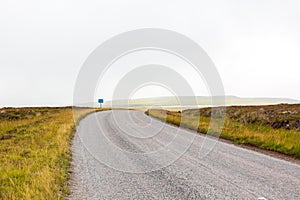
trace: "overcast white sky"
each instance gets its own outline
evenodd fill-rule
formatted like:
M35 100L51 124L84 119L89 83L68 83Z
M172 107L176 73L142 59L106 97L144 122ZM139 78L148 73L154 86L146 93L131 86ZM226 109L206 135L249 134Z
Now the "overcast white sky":
M205 50L215 63L223 82L226 94L244 97L280 97L300 99L300 94L298 90L300 83L300 1L296 0L213 0L199 1L153 0L149 1L133 0L81 0L54 0L50 1L34 0L20 1L12 0L0 0L0 107L7 106L52 105L72 105L74 84L81 66L89 54L100 44L111 37L123 32L135 29L149 27L169 29L183 34L195 41ZM110 98L108 94L103 94L104 98Z

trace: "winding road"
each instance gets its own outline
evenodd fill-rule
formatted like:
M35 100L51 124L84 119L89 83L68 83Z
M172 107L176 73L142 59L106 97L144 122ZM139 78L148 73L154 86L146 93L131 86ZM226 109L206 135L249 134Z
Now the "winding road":
M68 199L279 199L300 200L300 166L295 164L213 139L162 122L146 115L141 111L116 110L95 113L89 115L80 122L72 146L73 159L72 164L72 173L70 183L71 194Z

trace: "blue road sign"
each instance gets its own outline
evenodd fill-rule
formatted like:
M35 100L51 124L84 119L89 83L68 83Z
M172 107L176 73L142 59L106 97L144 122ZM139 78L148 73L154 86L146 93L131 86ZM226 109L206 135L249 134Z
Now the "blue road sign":
M104 103L104 99L98 99L98 103Z

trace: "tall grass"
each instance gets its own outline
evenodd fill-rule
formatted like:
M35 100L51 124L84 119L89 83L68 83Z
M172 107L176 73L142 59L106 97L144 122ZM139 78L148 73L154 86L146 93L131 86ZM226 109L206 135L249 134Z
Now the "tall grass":
M247 124L235 121L230 118L231 117L226 116L224 125L220 137L226 139L230 140L238 144L244 144L258 147L260 148L278 152L300 158L300 131L293 129L289 130L284 128L275 129L262 123ZM161 110L149 110L145 113L151 116L175 125L180 125L197 131L206 134L208 130L210 122L211 121L209 117L200 116L195 116L188 112L176 112Z
M0 128L0 199L64 199L69 192L68 188L66 184L69 177L71 156L70 151L70 144L75 128L75 124L73 119L72 110L69 106L65 108L35 108L1 109ZM79 112L82 117L94 110L88 109L81 109Z

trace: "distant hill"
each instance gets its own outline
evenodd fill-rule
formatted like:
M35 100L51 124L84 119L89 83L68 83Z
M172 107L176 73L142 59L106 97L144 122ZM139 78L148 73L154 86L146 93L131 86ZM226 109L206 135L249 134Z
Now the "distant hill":
M104 103L104 107L146 107L157 106L170 107L168 106L177 107L195 107L197 106L199 107L212 106L211 97L205 96L195 96L197 97L189 96L184 96L176 98L177 97L165 96L167 97L146 98L127 100L120 100L108 101ZM291 104L300 103L300 101L292 99L284 98L242 98L234 96L225 96L225 101L225 105L229 106L230 105L264 105L279 104L284 103ZM215 99L215 105L223 105L222 100L224 97L216 96Z

